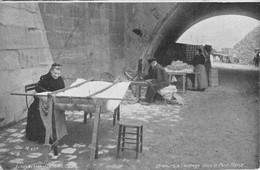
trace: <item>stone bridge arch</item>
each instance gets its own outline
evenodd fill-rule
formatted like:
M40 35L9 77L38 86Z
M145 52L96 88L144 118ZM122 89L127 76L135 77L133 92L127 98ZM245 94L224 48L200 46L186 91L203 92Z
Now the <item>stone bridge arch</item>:
M179 3L170 10L165 16L162 20L162 22L158 22L151 36L151 40L148 49L144 55L146 59L154 55L160 44L164 41L170 43L176 42L181 35L187 30L194 25L205 19L210 18L215 16L226 15L241 15L250 17L255 19L260 20L260 3L251 2L253 3Z

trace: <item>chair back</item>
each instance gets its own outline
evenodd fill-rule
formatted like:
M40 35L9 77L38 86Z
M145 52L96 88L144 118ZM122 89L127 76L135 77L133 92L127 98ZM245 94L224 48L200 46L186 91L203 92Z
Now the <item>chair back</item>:
M100 80L102 81L113 82L115 79L114 75L112 73L108 72L103 72L100 76Z
M38 84L39 83L34 83L26 85L25 86L25 93L29 92L27 91L31 91L35 90L35 89ZM27 110L29 108L28 105L28 99L26 95L26 102Z

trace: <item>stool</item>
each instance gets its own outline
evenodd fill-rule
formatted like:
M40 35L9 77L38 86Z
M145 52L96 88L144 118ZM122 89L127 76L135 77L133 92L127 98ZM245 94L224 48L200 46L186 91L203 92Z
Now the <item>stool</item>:
M121 151L124 151L124 149L135 150L136 152L136 159L138 158L138 154L139 150L141 154L142 151L143 139L143 127L142 123L139 123L135 121L119 121L118 124L119 124L119 128L117 146L117 157L119 157L119 152L121 148ZM135 147L125 147L125 144L135 145ZM134 129L130 131L128 130L127 132L126 128L127 128ZM121 143L121 139L122 141L122 146Z

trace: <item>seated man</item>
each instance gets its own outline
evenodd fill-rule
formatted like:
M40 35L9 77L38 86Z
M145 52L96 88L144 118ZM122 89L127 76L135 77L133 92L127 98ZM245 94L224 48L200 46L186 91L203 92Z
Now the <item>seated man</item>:
M162 95L162 97L168 101L171 101L173 93L177 91L175 86L170 85L169 79L169 75L168 75L163 67L158 63L157 62L155 58L152 58L148 59L148 63L149 63L151 67L150 68L147 75L142 78L150 82L150 84L147 89L145 96L145 101L140 104L150 105L155 99L156 94L158 93Z

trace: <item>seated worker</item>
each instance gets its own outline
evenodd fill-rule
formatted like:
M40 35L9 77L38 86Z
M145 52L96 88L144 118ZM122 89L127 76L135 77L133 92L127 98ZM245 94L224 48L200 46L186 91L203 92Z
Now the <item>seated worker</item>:
M170 84L169 80L169 76L166 72L164 68L158 63L157 62L155 58L151 58L147 60L150 65L150 68L147 75L144 76L143 79L148 81L149 83L145 96L145 101L141 102L141 104L148 105L155 101L155 97L158 92L166 101L171 101L173 93L176 92L176 87L171 85Z
M40 103L40 99L38 97L34 97L34 101L33 102L30 106L28 110L27 122L26 129L26 137L28 140L35 141L39 143L43 143L46 142L45 139L45 132L46 132L45 128L45 124L42 118L42 116L40 112L41 109L39 103ZM60 76L61 68L62 67L60 64L54 63L47 74L41 76L39 81L38 84L35 89L37 93L49 91L55 91L64 88L65 86L63 78ZM62 114L58 116L61 117L61 118L63 122L63 116L65 121L65 116L66 115ZM64 132L67 133L67 129L63 125Z

